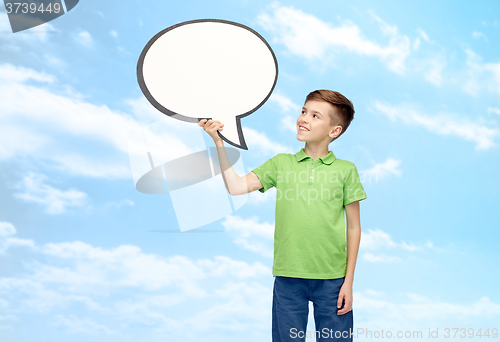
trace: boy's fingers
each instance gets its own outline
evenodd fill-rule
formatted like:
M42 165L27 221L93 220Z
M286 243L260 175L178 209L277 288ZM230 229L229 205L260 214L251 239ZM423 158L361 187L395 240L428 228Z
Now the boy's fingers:
M208 124L210 126L212 124L218 124L225 125L220 122L222 121L216 120L211 120L203 119L199 121L199 125L200 123L203 124Z
M350 311L351 310L347 310L346 308L343 309L338 311L337 314L339 315L343 315Z
M198 126L203 127L203 128L206 132L210 134L214 133L223 129L224 124L220 123L222 122L218 120L207 119L203 119L198 122Z

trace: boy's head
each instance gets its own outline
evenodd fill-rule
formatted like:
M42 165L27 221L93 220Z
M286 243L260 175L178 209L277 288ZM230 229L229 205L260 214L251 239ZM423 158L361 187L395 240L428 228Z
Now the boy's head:
M338 92L329 90L315 90L307 95L305 102L305 108L308 101L323 101L329 104L329 110L327 114L329 118L328 123L331 131L336 126L340 126L341 128L340 134L330 140L330 143L338 138L346 131L354 117L354 108L352 102Z

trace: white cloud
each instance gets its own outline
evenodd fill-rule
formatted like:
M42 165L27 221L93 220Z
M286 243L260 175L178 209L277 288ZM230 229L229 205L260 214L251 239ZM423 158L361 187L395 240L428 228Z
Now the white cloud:
M32 28L28 30L18 32L14 34L9 23L9 19L6 12L0 11L0 32L5 33L0 35L0 50L18 50L25 45L30 45L32 46L39 43L43 43L47 41L49 36L48 33L57 32L51 23L46 23Z
M245 138L247 145L252 146L253 151L258 154L262 156L274 156L279 153L295 153L290 147L279 143L279 142L272 140L267 137L265 133L257 131L251 128L245 128L244 131Z
M384 294L384 292L382 291L378 291L370 289L366 289L365 292L367 294L371 296L380 296Z
M73 269L41 265L34 272L34 276L41 281L45 282L67 284L76 291L86 292L88 288L112 289L122 287L137 287L149 290L157 290L167 287L176 287L186 296L202 297L206 295L206 291L197 285L196 281L209 277L233 276L237 278L257 277L270 272L268 268L257 262L252 265L223 256L216 256L213 260L205 259L194 261L187 257L178 255L167 258L152 254L143 253L138 247L129 245L122 245L112 249L103 249L79 241L60 243L49 243L44 245L42 253L76 263Z
M416 38L413 45L413 50L416 51L419 49L420 45L420 43L421 43L419 38Z
M18 314L43 315L52 325L63 329L69 334L99 334L108 335L127 334L131 326L144 325L156 336L167 335L172 338L195 338L201 333L209 335L234 333L243 334L266 334L271 317L272 287L256 281L271 270L257 262L250 264L223 256L195 260L184 256L165 257L141 251L137 246L123 245L113 248L100 248L80 241L44 244L35 250L43 256L37 260L24 258L23 269L18 270L15 277L0 277L0 304L3 314L0 318L5 323L9 321L19 321ZM460 323L474 317L482 320L486 318L495 319L500 313L500 306L485 296L475 299L473 295L467 303L451 303L419 293L390 293L369 287L365 292L354 292L354 306L358 313L358 327L392 329L418 325L436 326L447 323ZM255 229L242 228L245 234L272 241L268 231L262 224ZM377 261L398 262L397 258L381 255L366 254L363 258ZM1 223L0 230L4 236L11 237L15 230L10 223ZM393 244L391 238L383 237L379 239L385 246ZM81 314L65 314L77 309ZM235 278L249 281L236 281Z
M367 252L362 254L362 259L368 262L375 263L385 263L402 262L402 258L395 256L389 256L382 254L375 255Z
M231 258L224 256L215 256L213 261L208 259L198 260L196 265L202 266L212 277L231 276L241 279L250 278L267 275L269 274L269 268L260 263L257 262L252 265L248 265L247 263L241 261L233 260Z
M404 241L397 243L393 241L389 234L379 229L374 229L376 230L369 229L367 233L362 232L361 243L361 248L368 250L375 250L389 248L397 248L412 251L422 250L424 245L425 246L433 249L432 243L428 242L422 246L417 246L413 244L414 243L409 244Z
M481 150L485 150L496 146L495 140L499 135L499 130L495 128L491 128L486 125L455 115L440 113L432 116L423 114L419 112L411 106L406 104L398 105L389 105L381 103L377 101L374 106L376 110L385 115L393 121L398 120L410 125L419 126L423 127L433 133L444 135L452 135L476 143L476 149Z
M422 28L417 29L418 36L412 43L409 37L400 33L397 26L388 24L371 10L367 11L379 25L381 34L387 43L383 44L367 39L359 27L349 20L342 20L336 25L323 21L312 15L303 12L293 7L286 7L275 3L269 12L258 15L258 21L262 27L273 33L275 42L283 44L290 53L301 57L309 61L321 61L324 65L333 64L338 55L349 53L380 59L391 70L401 75L410 69L417 75L423 75L425 80L437 86L443 85L443 69L448 65L443 53L437 53L438 46L427 34ZM424 49L418 57L410 58L412 51L422 50L421 46L422 41L433 45L432 49ZM292 129L293 120L289 117L283 117L284 126ZM281 100L278 95L277 101Z
M278 104L282 111L286 113L289 112L295 112L298 114L300 114L301 107L295 103L293 102L287 97L279 93L273 92L269 100Z
M373 179L376 182L391 175L395 175L399 177L402 175L402 170L399 168L402 160L397 160L392 158L388 158L384 163L379 163L370 168L366 170L359 171L361 182L364 183L371 183Z
M363 317L357 319L357 326L367 329L379 331L383 328L386 332L391 330L394 338L397 331L406 330L414 331L421 330L425 339L431 326L434 331L438 326L441 334L444 327L469 325L474 317L478 322L483 322L487 319L494 320L500 313L500 305L483 296L478 298L477 294L473 293L459 303L448 302L434 296L403 292L399 293L384 293L378 292L374 293L367 290L363 292L357 292L353 294L354 305L358 311L363 313ZM366 335L353 336L364 340ZM403 297L398 302L399 296Z
M138 127L136 123L130 115L115 113L105 106L97 106L75 99L54 94L45 89L31 86L11 83L9 87L13 90L7 92L6 85L2 84L2 90L6 92L4 100L3 117L11 122L17 122L13 116L20 116L24 119L28 119L37 124L37 128L44 128L48 126L54 126L76 137L81 136L87 136L96 140L113 144L118 150L127 151L127 147L123 145L124 135L111 127L118 127L133 133ZM31 103L23 105L22 101ZM10 95L10 101L7 100Z
M222 224L227 232L229 232L233 237L233 242L244 249L249 250L265 257L273 258L273 247L272 243L274 236L274 224L266 222L260 223L258 222L258 218L254 216L248 219L243 219L241 216L231 215L226 217Z
M32 249L36 249L36 247L34 241L30 239L24 239L13 237L12 238L8 238L4 240L1 247L0 245L0 253L2 253L7 249L13 247L26 247Z
M486 63L482 62L482 57L478 55L470 49L466 49L466 54L467 58L466 62L467 68L465 81L462 89L467 93L471 95L476 96L483 91L491 92L500 95L500 62L495 63L489 62Z
M408 68L413 70L415 76L422 75L426 81L436 86L440 86L444 83L443 75L443 71L448 64L446 57L446 50L436 42L430 39L427 33L422 29L420 28L416 30L419 36L415 40L413 46L414 51L420 50L418 55L414 54L412 59L408 62Z
M129 139L145 126L166 117L149 104L144 98L124 100L130 108L131 114L121 113L110 109L104 105L95 105L84 100L82 95L75 93L58 94L50 89L50 85L58 86L57 80L53 76L30 69L4 64L0 66L0 101L2 105L2 114L0 118L0 160L17 159L27 156L58 170L72 174L113 179L131 178L128 150ZM170 125L171 131L155 132L149 135L153 140L176 147L176 149L163 149L166 154L180 153L191 150L185 144L183 123L172 119Z
M0 237L4 237L11 236L16 234L16 230L13 224L6 222L0 222Z
M153 296L149 296L139 301L121 301L117 307L120 320L131 324L141 323L148 326L154 326L156 332L164 336L172 337L175 331L182 332L182 340L196 340L203 333L212 336L219 334L226 337L228 333L259 335L264 335L267 331L271 317L272 289L256 282L241 282L227 281L220 285L210 293L210 297L213 301L211 305L204 309L200 302L191 307L190 317L181 317L171 314L172 308L168 313L164 308L171 306L171 301L175 298L168 296Z
M155 331L161 333L190 330L194 335L204 331L212 333L228 331L228 321L235 321L230 330L237 326L243 330L264 329L271 313L262 314L270 305L271 289L251 280L271 274L271 270L257 261L251 264L224 256L194 260L182 255L167 257L141 251L137 246L123 245L113 248L102 248L78 241L73 242L47 243L35 249L42 257L38 259L25 259L23 272L16 272L17 277L0 277L0 297L9 299L0 303L6 319L16 320L18 314L28 313L32 315L39 313L52 320L53 325L64 328L68 333L101 333L113 335L117 330L108 328L106 322L115 325L120 322L124 331L128 324L138 324L155 325ZM62 314L75 305L85 312L85 318ZM16 231L10 223L1 223L0 231L4 235L12 236ZM176 305L192 308L181 315L177 314L182 309ZM237 279L250 279L248 283L234 281ZM98 323L91 315L100 316Z
M394 248L398 246L392 239L389 234L379 229L375 230L370 229L368 233L362 232L360 248L370 250L384 248Z
M15 247L26 247L34 249L36 248L33 240L27 239L23 239L15 237L14 236L17 232L13 224L8 222L0 222L0 255L10 248Z
M370 251L387 250L395 250L393 251L403 250L412 252L415 251L421 251L425 249L428 249L441 252L445 251L445 249L435 247L432 242L428 241L422 244L416 245L413 243L408 243L404 241L398 242L393 241L389 234L379 229L368 229L368 232L361 232L360 250L363 260L374 263L377 262L401 262L402 260L400 257L383 254L374 254Z
M141 96L140 98L134 99L125 99L124 102L130 109L133 114L135 119L139 122L141 126L147 126L164 119L167 116L155 108L148 102L146 98ZM176 125L179 121L174 119L171 124L174 125L174 129L177 130L181 128Z
M301 110L301 106L298 105L293 102L287 97L281 94L273 93L274 94L270 97L270 101L275 102L280 108L282 112L281 127L288 131L292 132L297 133L296 126L296 122L297 118L300 114Z
M118 32L115 30L111 30L113 31L110 31L111 36L115 38L118 37Z
M45 88L38 86L23 83L32 80L51 82L55 81L53 77L29 69L19 68L6 64L0 66L0 100L2 104L2 115L0 119L0 134L2 141L0 148L0 159L16 158L26 155L36 156L38 160L44 160L55 161L60 168L73 171L78 174L122 178L129 175L128 160L124 160L121 165L116 162L116 157L109 160L104 160L98 155L92 154L87 151L90 144L79 144L79 138L94 140L94 144L98 142L103 142L114 150L126 151L127 141L127 134L119 130L123 129L130 134L140 127L130 116L115 113L104 106L97 106L84 102L79 97L58 95ZM65 139L65 143L60 142Z
M24 177L22 182L19 186L22 192L15 193L14 196L28 202L38 203L45 207L45 211L49 214L61 214L66 212L68 207L84 207L87 203L87 194L75 189L71 189L63 191L55 188L49 185L45 184L47 178L45 175L37 174L31 172L26 176Z
M58 69L61 69L67 66L66 62L61 59L49 54L44 54L44 58L47 64L54 67Z
M64 315L56 315L55 320L51 324L52 326L59 327L63 327L66 333L82 335L80 334L86 334L93 335L97 334L112 335L122 335L119 331L110 329L102 324L97 323L90 319L86 318L79 318L74 315L62 316Z
M423 29L419 28L416 30L419 35L425 40L423 41L429 42L431 41L427 34Z
M297 118L293 117L290 115L284 115L281 120L282 127L286 129L288 131L295 133L297 133L297 129L296 122Z
M83 31L76 35L76 40L78 43L87 47L92 47L93 45L93 39L91 35L87 31Z
M13 65L9 64L0 65L0 80L4 83L12 82L13 83L22 83L31 80L40 82L45 83L52 83L55 81L55 77L44 72L39 72L32 69L21 67L17 67Z
M424 73L424 78L429 82L437 86L441 85L443 81L442 72L445 66L447 65L444 59L441 55L437 55L434 59L430 59L426 62L424 67L426 70Z
M207 276L205 271L188 258L183 256L174 256L166 259L158 255L142 253L139 247L128 245L122 245L112 249L103 249L78 241L73 242L57 243L46 244L43 248L44 254L67 260L73 266L64 268L48 265L39 265L32 275L41 282L60 284L70 288L77 293L85 293L90 289L111 291L116 288L141 288L147 290L157 290L172 286L178 288L182 294L196 297L205 295L205 291L196 284L195 280L204 278Z
M488 41L488 40L485 34L481 32L475 31L472 33L472 37L476 39L480 39L481 37L484 41Z
M494 113L500 115L500 108L490 107L488 107L487 110L488 113Z
M321 60L326 63L330 63L332 56L346 51L356 54L379 58L385 62L390 70L399 73L403 73L405 68L404 63L410 52L410 40L405 36L399 34L396 26L390 26L372 12L369 13L379 22L382 32L389 37L389 42L386 46L382 46L363 37L362 33L357 25L347 20L335 27L328 23L322 21L314 16L292 7L286 7L275 3L272 7L272 13L263 13L258 16L258 21L261 26L274 34L276 43L282 43L292 53L311 61L316 60Z
M121 207L126 206L134 206L135 204L134 202L128 199L124 199L120 201L114 201L108 202L102 207L105 209L112 207L117 209L121 209Z
M424 42L429 43L434 43L423 29L419 28L415 31L418 33L419 37L415 38L415 40L413 46L413 50L416 51L420 48L421 44L421 42L420 38L423 39Z
M249 283L238 283L230 281L225 283L223 287L215 291L218 298L224 298L224 302L220 301L206 310L199 312L188 320L185 320L183 326L189 331L193 331L193 327L196 327L196 331L230 331L239 335L241 332L245 332L254 334L260 331L267 332L271 315L272 291L267 287L255 282Z
M26 127L21 127L21 125L6 122L0 126L1 143L0 146L0 159L8 159L27 154L35 154L44 147L48 145L50 141L48 136L34 132ZM0 121L7 121L0 118Z

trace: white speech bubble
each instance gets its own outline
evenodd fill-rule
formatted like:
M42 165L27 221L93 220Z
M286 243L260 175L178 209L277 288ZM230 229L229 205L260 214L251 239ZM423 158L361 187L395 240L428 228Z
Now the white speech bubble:
M170 27L158 33L147 43L140 56L137 67L137 76L140 87L146 97L153 106L162 112L176 119L196 123L205 117L221 121L224 125L223 131L218 134L223 140L232 145L243 149L247 149L240 123L241 118L251 114L263 105L270 96L276 84L278 73L277 59L269 44L256 31L242 24L223 20L211 19L200 19L181 23Z

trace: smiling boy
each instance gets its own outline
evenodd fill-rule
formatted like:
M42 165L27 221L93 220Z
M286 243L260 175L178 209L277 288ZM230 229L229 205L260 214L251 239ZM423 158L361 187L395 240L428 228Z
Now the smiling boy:
M272 342L293 341L303 341L312 334L306 331L309 308L309 300L313 302L316 329L313 333L318 341L352 341L353 314L352 309L352 290L355 267L361 235L359 201L368 198L360 182L356 166L351 162L339 159L328 148L329 144L345 132L354 117L354 109L352 103L340 93L328 90L315 90L308 95L296 123L298 141L305 141L305 147L295 154L280 153L243 177L236 174L229 162L222 140L216 131L223 130L223 124L219 121L201 119L198 124L213 138L217 148L225 185L229 193L234 196L258 190L263 193L274 186L277 190L276 201L273 274L275 278L273 292L272 323ZM347 236L344 216L347 216Z

